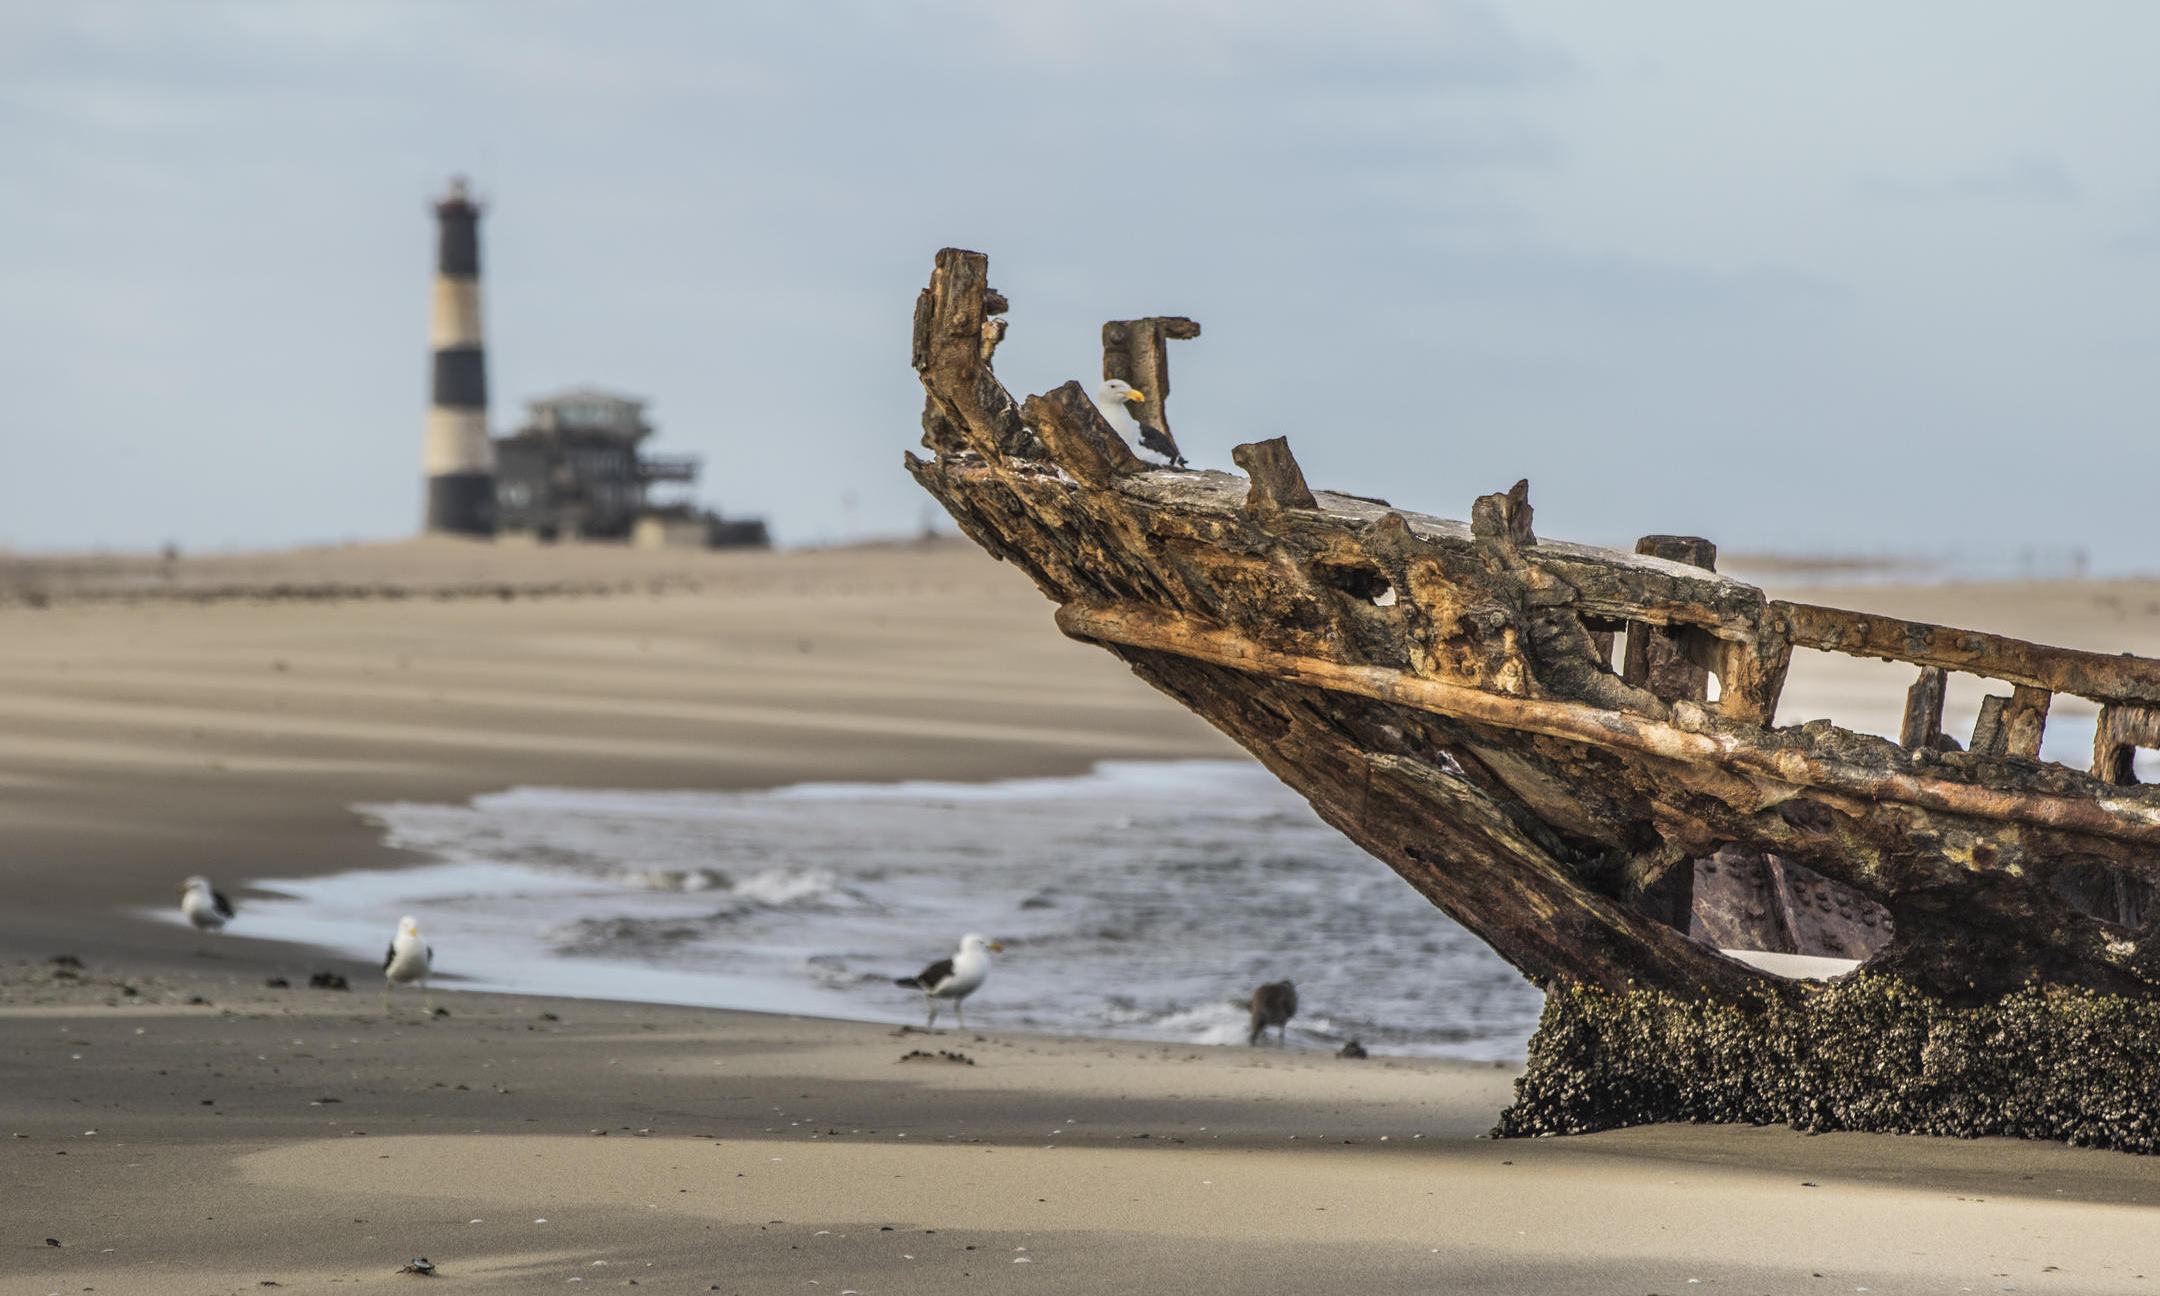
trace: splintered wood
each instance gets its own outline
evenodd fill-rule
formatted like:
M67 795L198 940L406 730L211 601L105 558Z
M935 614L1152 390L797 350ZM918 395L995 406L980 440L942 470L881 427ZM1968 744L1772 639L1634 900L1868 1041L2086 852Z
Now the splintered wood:
M914 358L926 392L922 456L907 467L979 545L1025 570L1056 605L1062 630L1118 654L1139 676L1236 739L1322 815L1533 979L1742 1003L1791 986L1718 952L1713 939L1777 939L1787 953L1848 953L1950 1002L1990 1000L2030 981L2145 995L2160 977L2160 941L2143 927L2160 840L2160 793L2133 786L2136 749L2160 745L2160 664L1775 599L1715 571L1715 545L1696 537L1648 536L1631 555L1541 538L1526 483L1472 500L1467 525L1313 488L1283 439L1240 445L1231 456L1244 473L1149 468L1102 418L1079 383L1016 403L994 376L985 328L1000 311L981 254L946 249L916 307ZM1902 660L1918 668L1898 743L1816 722L1778 727L1777 701L1794 647ZM1156 316L1106 325L1104 370L1148 394L1141 422L1168 434L1166 339L1198 335L1190 321ZM2102 704L2091 771L2037 760L2054 694ZM1942 732L1943 686L1953 671L2006 683L1967 751Z

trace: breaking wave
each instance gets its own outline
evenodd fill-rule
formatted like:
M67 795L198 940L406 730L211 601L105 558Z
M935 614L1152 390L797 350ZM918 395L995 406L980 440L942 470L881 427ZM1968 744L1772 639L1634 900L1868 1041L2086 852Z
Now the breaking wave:
M892 1021L920 1021L920 997L893 986L975 930L1007 942L990 982L969 1004L969 1024L1207 1044L1245 1041L1244 1000L1259 981L1295 979L1303 1008L1289 1031L1292 1046L1331 1048L1354 1036L1376 1050L1496 1060L1519 1057L1542 1004L1539 994L1481 944L1317 818L1302 801L1255 765L1237 762L1106 762L1086 775L986 783L811 784L747 793L661 793L521 788L455 806L400 803L360 807L391 844L437 861L423 867L263 883L291 897L250 906L250 933L372 952L400 912L424 912L443 975L482 988L690 1003Z

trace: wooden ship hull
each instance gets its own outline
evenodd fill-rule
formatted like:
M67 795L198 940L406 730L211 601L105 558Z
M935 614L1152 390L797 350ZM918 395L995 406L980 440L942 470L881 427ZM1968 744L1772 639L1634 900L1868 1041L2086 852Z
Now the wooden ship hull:
M2160 662L2047 647L1994 635L1782 600L1716 572L1707 540L1651 535L1631 554L1539 538L1525 484L1476 499L1464 524L1309 487L1282 439L1237 447L1240 474L1154 467L1137 458L1077 382L1015 402L991 368L1006 309L980 254L946 249L916 307L913 359L926 391L924 446L907 468L980 546L1031 575L1067 635L1099 645L1243 746L1325 818L1549 993L1546 1014L1502 1133L1544 1133L1676 1118L2057 1137L2150 1151L2160 1133L2160 945L2146 920L2160 845L2160 791L2134 785L2134 749L2160 744ZM1780 726L1778 696L1796 648L1906 661L1915 673L1899 743L1817 722ZM1143 393L1142 420L1168 440L1166 339L1198 335L1192 321L1156 318L1105 325L1105 377L1126 377ZM2093 766L2076 769L2038 759L2051 698L2066 693L2101 706ZM1941 732L1944 683L1956 671L2006 683L1966 745ZM1788 979L1726 950L1858 960L1860 972L1824 986Z

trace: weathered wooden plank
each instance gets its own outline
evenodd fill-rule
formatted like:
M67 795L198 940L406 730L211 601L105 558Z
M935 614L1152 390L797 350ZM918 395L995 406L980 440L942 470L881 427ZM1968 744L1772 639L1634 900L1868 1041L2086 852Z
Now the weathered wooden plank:
M1314 509L1318 503L1289 447L1286 437L1276 437L1263 441L1239 445L1232 450L1233 461L1248 474L1250 485L1244 508L1254 513L1267 513L1286 508Z
M1700 701L1707 697L1708 678L1714 674L1720 683L1719 713L1742 722L1767 726L1773 718L1790 652L1781 635L1760 633L1752 626L1737 635L1726 625L1708 626L1678 622L1660 624L1630 619L1623 679L1668 701L1687 700ZM1714 571L1717 551L1715 543L1702 537L1653 535L1638 540L1635 553Z
M2008 755L2038 760L2044 737L2045 724L2053 696L2045 690L2020 685L2015 687L2003 714L2004 750Z
M2127 787L2138 783L2133 766L2137 748L2160 749L2160 708L2127 704L2102 706L2096 727L2093 775L2106 783Z
M2005 713L2009 703L2009 697L1996 694L1982 696L1977 718L1968 745L1968 750L1977 755L2003 755L2006 749Z
M1117 476L1146 470L1146 464L1136 457L1120 435L1105 421L1096 405L1077 382L1069 382L1046 394L1029 397L1022 405L1022 419L1036 431L1055 462L1077 480L1098 488L1108 485Z
M2125 654L2111 655L2049 646L1997 635L1808 604L1777 601L1770 606L1784 614L1795 646L1937 667L2101 702L2122 701L2160 703L2160 661Z
M1645 689L1667 701L1702 701L1707 697L1708 663L1695 660L1702 650L1692 651L1681 639L1684 629L1655 626L1638 620L1629 623L1622 678L1628 683ZM1634 552L1714 571L1717 550L1714 543L1698 536L1650 535L1638 540Z
M1908 691L1904 714L1900 730L1900 745L1909 750L1934 749L1940 747L1943 734L1941 729L1948 674L1941 667L1921 667L1918 678Z
M1538 544L1533 525L1534 509L1529 500L1529 482L1523 478L1506 492L1482 496L1473 502L1470 525L1473 538L1501 541L1517 549L1526 549Z
M925 380L924 444L941 454L970 449L993 461L1006 454L1031 454L1037 449L1012 400L989 367L986 328L992 303L1003 309L1006 301L987 285L987 256L949 247L937 253L930 284L918 295L913 326L912 363Z
M2160 804L2122 815L2087 799L2008 789L1915 774L1905 770L1855 765L1796 750L1770 751L1715 730L1700 731L1569 701L1510 697L1475 688L1425 679L1392 668L1346 664L1268 649L1237 631L1155 608L1101 606L1075 602L1059 608L1056 623L1070 637L1158 652L1468 720L1604 748L1743 771L1795 789L1810 787L1858 798L1895 801L1984 819L2032 824L2131 842L2160 845Z
M1659 625L1691 625L1706 628L1721 640L1750 643L1782 640L1781 623L1765 627L1766 600L1759 589L1719 573L1629 552L1597 548L1541 538L1523 556L1574 590L1574 605L1583 616L1622 622L1640 620ZM1287 516L1275 523L1287 541L1360 531L1396 514L1418 540L1441 548L1471 550L1476 542L1467 523L1391 507L1317 489L1318 507L1310 513ZM1123 478L1116 485L1121 495L1156 506L1179 510L1240 511L1250 489L1247 477L1226 472L1196 469L1179 473L1151 472Z

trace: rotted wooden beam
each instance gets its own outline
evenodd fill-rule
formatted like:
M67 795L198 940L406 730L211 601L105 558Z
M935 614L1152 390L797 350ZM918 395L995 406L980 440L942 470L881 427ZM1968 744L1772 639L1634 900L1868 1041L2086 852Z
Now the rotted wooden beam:
M1695 628L1654 626L1632 619L1628 624L1622 679L1667 701L1703 701L1706 697L1710 662L1697 659L1708 654L1704 645L1691 652L1681 638ZM1713 542L1698 536L1649 535L1638 540L1634 552L1714 571L1717 549Z
M2114 704L2101 708L2096 729L2093 774L2105 782L2120 786L2136 785L2134 760L2137 748L2160 749L2160 707Z
M1351 664L1268 649L1236 630L1155 608L1072 602L1058 609L1057 624L1069 637L1130 648L1167 653L1272 678L1343 692L1472 722L1685 763L1718 765L1786 787L1813 788L1869 800L1894 801L1949 813L2089 834L2120 841L2160 845L2160 807L2000 789L1889 769L1859 766L1788 748L1769 750L1710 728L1700 730L1565 700L1513 697L1420 677L1394 668Z
M1142 429L1142 446L1179 465L1185 463L1167 420L1166 404L1170 389L1166 341L1198 339L1202 327L1191 318L1156 316L1131 320L1109 321L1102 326L1103 379L1121 379L1144 396L1133 412ZM1153 444L1150 431L1160 437L1160 444Z
M2053 696L2047 690L2018 685L2014 689L2004 714L2004 737L2006 755L2038 760L2044 739L2044 731Z
M1943 744L1942 720L1946 694L1947 672L1940 667L1921 667L1918 678L1908 691L1900 732L1900 745L1908 750L1937 749Z
M1764 633L1732 638L1709 626L1670 621L1654 622L1631 618L1627 622L1627 647L1620 674L1627 683L1647 690L1666 701L1704 701L1709 677L1714 674L1721 684L1717 712L1739 721L1768 727L1773 720L1789 658L1789 643L1766 627ZM1634 552L1714 572L1717 550L1713 541L1695 536L1653 535L1639 538Z
M1239 445L1232 450L1233 462L1247 473L1250 484L1245 506L1247 513L1263 516L1286 508L1315 509L1318 503L1289 447L1286 437L1276 437L1263 441Z
M2003 755L2005 750L2005 714L2009 701L2009 697L1998 694L1988 694L1981 698L1978 712L1968 744L1968 751L1981 755Z
M2160 661L2125 654L2115 655L2054 647L1992 634L1815 605L1777 601L1769 606L1785 615L1795 646L1894 660L1964 672L2056 694L2069 694L2104 703L2122 701L2160 705Z
M2009 696L1989 694L1983 697L1969 748L1972 753L1998 756L2009 755L2037 760L2044 737L2044 728L2052 697L2047 691L2018 685Z
M1009 394L996 379L989 362L1004 329L992 316L1009 308L1009 302L987 284L987 256L949 247L937 253L929 285L919 293L914 315L911 360L925 387L924 445L941 454L971 449L991 462L1008 455L1028 457L1038 449Z
M1516 549L1534 546L1537 542L1533 525L1534 509L1530 502L1528 479L1521 479L1506 492L1481 496L1474 501L1471 509L1470 526L1473 537L1488 541L1498 541Z
M1108 423L1079 383L1070 381L1046 394L1028 397L1022 405L1022 418L1037 432L1054 461L1075 479L1095 489L1107 486L1118 476L1144 471L1147 467Z

